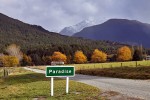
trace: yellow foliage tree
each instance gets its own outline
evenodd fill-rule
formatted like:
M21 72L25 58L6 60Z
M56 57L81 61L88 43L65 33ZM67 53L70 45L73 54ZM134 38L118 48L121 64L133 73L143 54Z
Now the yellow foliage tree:
M107 59L107 54L97 49L95 49L93 53L91 58L91 62L97 63L101 62L105 62Z
M132 60L132 53L129 47L125 46L120 48L119 48L117 52L117 61L127 61Z
M74 62L79 64L87 62L87 58L83 53L82 51L76 51L74 57Z
M65 54L63 54L60 52L54 52L52 56L51 55L51 60L54 61L62 61L66 63L67 58Z
M7 55L0 57L0 61L1 61L4 67L15 67L19 65L19 59L17 57L13 56L5 56Z

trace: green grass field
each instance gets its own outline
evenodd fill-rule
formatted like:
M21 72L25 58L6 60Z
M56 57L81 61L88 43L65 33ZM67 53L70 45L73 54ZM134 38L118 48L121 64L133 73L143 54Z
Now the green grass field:
M150 60L148 61L139 61L135 62L137 61L122 62L115 62L101 63L95 63L81 64L68 64L65 66L75 66L75 70L89 69L102 68L107 68L122 67L135 67L146 66L150 66ZM33 67L32 65L32 68L37 68L43 70L45 70L45 66L37 66Z
M93 100L98 100L101 98L99 94L100 94L100 90L94 87L88 85L73 81L70 81L70 90L69 88L70 93L68 94L65 93L65 80L60 79L56 78L58 79L55 78L54 85L54 97L51 97L50 94L50 79L45 77L45 75L41 74L34 73L29 71L27 71L21 68L11 68L11 73L9 77L4 79L0 76L1 77L0 82L0 99L15 100L31 100L35 98L39 98L43 100L86 100L84 99ZM0 67L0 75L3 75L2 74L2 70Z
M97 63L81 64L77 64L65 65L68 66L75 66L76 73L80 74L91 75L98 76L115 77L119 78L136 79L150 79L150 71L149 73L150 65L150 61L140 61L134 62L136 61L132 61L128 62L118 62L102 63ZM34 66L36 67L31 67L34 68L44 70L45 70L46 66Z
M127 62L116 62L102 63L96 63L82 64L73 64L71 65L75 66L76 70L87 69L103 68L107 68L122 67L131 67L146 66L150 66L150 61L136 61L138 62L134 61L131 61Z

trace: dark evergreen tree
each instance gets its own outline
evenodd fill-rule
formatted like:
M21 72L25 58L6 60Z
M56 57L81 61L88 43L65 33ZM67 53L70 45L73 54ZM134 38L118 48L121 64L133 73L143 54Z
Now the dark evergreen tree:
M31 56L33 64L36 65L42 65L43 63L42 59L39 55L35 54L32 54Z
M139 61L143 60L143 54L141 50L140 49L136 49L134 52L133 57L133 61Z

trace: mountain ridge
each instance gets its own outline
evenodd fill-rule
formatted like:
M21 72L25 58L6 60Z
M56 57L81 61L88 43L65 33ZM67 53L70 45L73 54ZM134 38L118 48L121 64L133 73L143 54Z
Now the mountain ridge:
M143 23L139 21L134 20L122 19L111 19L101 24L96 25L85 28L81 31L72 35L75 37L81 37L89 39L98 40L106 40L120 42L125 43L130 42L137 43L139 45L141 44L145 46L146 47L150 47L150 43L149 45L148 41L150 38L150 24L146 23Z

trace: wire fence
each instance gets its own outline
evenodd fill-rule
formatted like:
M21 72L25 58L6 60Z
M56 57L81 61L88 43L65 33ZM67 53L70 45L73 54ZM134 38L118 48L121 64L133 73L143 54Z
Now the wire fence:
M107 68L122 67L137 67L146 66L150 66L150 60L148 61L137 61L123 62L116 62L102 63L98 63L84 64L74 64L74 67L75 65L76 70L86 69L101 68Z

